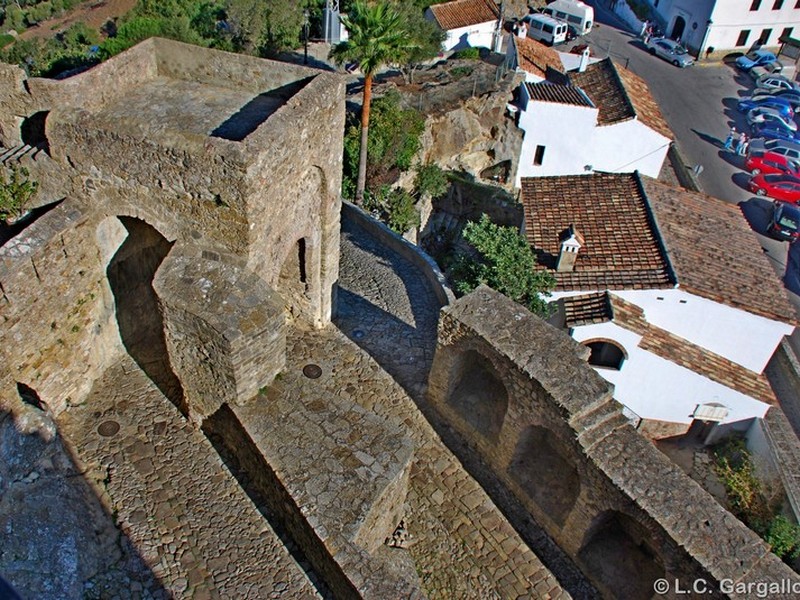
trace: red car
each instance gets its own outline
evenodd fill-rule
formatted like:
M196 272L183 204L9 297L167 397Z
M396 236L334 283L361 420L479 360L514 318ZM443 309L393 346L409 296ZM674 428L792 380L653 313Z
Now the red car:
M753 175L778 173L791 175L800 178L800 165L797 161L790 159L783 155L772 152L767 152L760 156L752 156L747 159L745 163L745 168Z
M751 178L749 185L749 190L760 196L768 196L774 199L797 204L800 200L800 179L788 175L780 174L771 174L765 175L761 174Z

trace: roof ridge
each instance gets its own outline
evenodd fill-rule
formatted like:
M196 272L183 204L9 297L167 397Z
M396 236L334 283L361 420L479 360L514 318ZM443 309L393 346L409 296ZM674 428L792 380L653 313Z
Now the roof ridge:
M633 114L635 119L640 121L639 114L635 106L628 93L628 91L618 71L616 66L610 56L603 60L608 62L608 63L614 78L620 89L624 98L625 102Z
M648 197L638 170L635 170L632 175L643 202L648 218L648 222L656 240L667 268L668 276L673 283L675 287L679 287L680 283L670 257L666 242L661 232L657 217Z

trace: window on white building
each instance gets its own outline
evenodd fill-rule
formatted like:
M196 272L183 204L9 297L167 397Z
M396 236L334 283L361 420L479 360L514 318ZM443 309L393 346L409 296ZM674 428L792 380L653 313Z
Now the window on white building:
M590 365L620 370L626 357L623 349L616 343L606 340L594 341L585 344L591 351L588 361Z
M751 3L750 11L756 11L760 8L761 0L753 0L752 5Z
M773 5L773 10L779 10L781 9L783 4L783 0L775 0L774 4Z
M545 151L545 146L537 145L536 147L535 154L533 162L534 166L539 166L543 164L544 155Z
M750 30L742 30L740 33L736 43L736 46L745 46L747 43L750 34Z
M772 29L763 29L760 36L759 41L761 45L767 45L770 37L772 33Z
M792 36L793 28L794 27L787 27L786 29L785 27L781 35L782 38L786 37L787 38Z

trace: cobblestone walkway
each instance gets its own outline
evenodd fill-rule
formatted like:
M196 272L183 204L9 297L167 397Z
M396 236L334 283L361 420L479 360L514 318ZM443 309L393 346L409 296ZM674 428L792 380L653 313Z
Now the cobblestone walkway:
M435 348L438 317L440 305L425 279L410 262L387 250L352 222L342 219L338 310L335 322L339 329L366 351L415 398L420 396L425 387Z
M62 414L58 425L77 458L104 486L100 490L121 528L168 593L175 598L311 598L319 595L271 528L222 463L218 455L203 433L192 428L127 355L118 365L108 370L96 383L85 403ZM98 581L97 598L151 598L149 591L136 588L108 591Z

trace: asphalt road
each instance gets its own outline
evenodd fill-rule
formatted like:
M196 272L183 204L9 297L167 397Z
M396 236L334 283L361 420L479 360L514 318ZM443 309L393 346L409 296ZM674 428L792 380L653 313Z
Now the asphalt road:
M585 39L591 44L593 57L611 56L618 64L625 66L645 80L676 137L676 142L688 165L703 167L697 179L704 192L740 206L777 273L783 280L793 304L800 314L800 244L791 245L764 235L771 210L771 201L754 196L745 187L749 178L743 170L744 159L722 149L722 144L732 124L740 131L748 131L744 116L735 109L739 98L750 95L752 87L748 78L723 62L701 62L691 67L680 69L647 52L643 43L612 13L595 1L589 3L595 7L595 28Z

